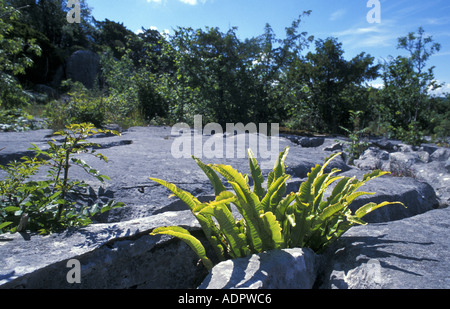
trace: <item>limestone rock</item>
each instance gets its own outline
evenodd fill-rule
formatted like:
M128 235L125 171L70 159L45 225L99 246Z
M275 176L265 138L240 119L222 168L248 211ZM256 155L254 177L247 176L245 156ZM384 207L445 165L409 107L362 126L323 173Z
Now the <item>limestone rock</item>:
M338 151L342 151L343 147L343 144L341 143L336 143L334 144L333 144L324 148L323 151L328 151L333 152Z
M399 221L354 227L349 230L324 253L324 268L317 283L322 288L355 289L450 289L450 251L448 243L448 233L450 226L450 209L440 209Z
M198 277L203 271L196 266L199 257L184 243L166 236L149 236L150 231L157 227L172 225L180 225L195 231L199 230L199 225L189 210L184 212L169 212L138 220L112 224L95 224L84 228L46 236L19 234L8 234L0 235L0 288L56 289L143 288L194 288L197 284ZM66 277L70 269L66 265L70 259L78 259L81 264L81 284L68 284Z
M277 250L254 255L249 257L230 260L222 262L215 266L199 287L199 289L311 289L315 281L319 264L317 255L310 249L303 249L297 248L293 249Z
M416 180L412 178L404 177L394 177L386 175L369 181L357 191L366 192L375 192L375 195L367 195L359 197L350 205L350 209L354 212L359 208L364 205L371 202L380 203L385 201L394 202L400 201L407 206L407 208L396 204L380 208L365 216L363 220L369 223L378 223L399 220L421 214L439 207L439 201L433 188L427 183ZM362 181L364 172L352 170L341 174L343 176L355 176Z
M81 204L106 203L112 199L126 203L126 207L108 212L95 219L97 223L82 229L46 236L20 234L0 236L0 283L2 287L45 288L195 288L206 275L201 265L197 266L198 259L190 248L182 242L168 237L152 237L147 234L157 226L178 225L191 229L206 244L197 222L184 203L176 199L168 199L170 192L162 186L150 181L149 177L164 179L191 193L201 201L211 201L214 191L207 177L189 156L195 153L195 131L185 139L191 143L183 151L187 157L175 158L171 153L172 147L178 136L168 127L135 127L122 131L121 137L104 134L93 139L100 145L97 150L109 158L108 164L84 153L77 155L112 180L104 184L86 175L85 171L75 166L70 169L70 178L85 181L89 186L74 200ZM324 287L376 287L419 286L419 281L425 278L423 285L448 287L448 278L441 277L448 272L448 250L444 238L448 230L448 209L434 210L438 205L442 207L450 205L449 153L447 149L426 145L420 148L410 148L386 140L384 151L372 146L357 162L358 168L348 166L342 156L335 159L326 169L339 168L343 176L357 176L358 180L369 170L377 168L388 170L395 166L412 171L410 177L382 177L370 181L360 190L377 193L372 196L358 198L351 206L353 211L368 202L401 201L409 208L393 205L379 209L363 218L372 225L353 228L344 235L343 242L336 243L335 251L326 256L333 268L322 271L329 275L321 276ZM301 255L286 251L253 256L242 262L231 277L238 281L227 286L240 288L309 287L313 286L317 259L303 249ZM292 177L287 183L288 191L296 191L316 164L322 164L332 153L322 150L336 143L336 138L308 138L308 143L320 145L315 147L306 147L297 139L281 137L267 138L268 149L278 146L273 156L263 158L255 151L265 180L273 167L279 151L289 145L290 151L286 161L287 171ZM33 143L42 148L48 147L47 142L52 138L50 129L23 133L0 133L0 161L3 165L24 155L34 155L28 149ZM241 156L249 146L248 135L235 134L199 137L203 144L211 138L215 141L233 142L235 158L214 158L212 149L202 148L202 162L231 165L243 174L250 174L248 160ZM67 285L67 260L74 258L81 262L82 285ZM284 261L284 265L263 264L271 255ZM44 169L31 180L42 180L46 174ZM310 275L290 278L291 274L304 272ZM213 287L214 276L203 285ZM308 268L296 268L291 265L304 265ZM441 274L436 275L432 267L436 267ZM4 172L0 170L0 180L5 176ZM428 261L425 249L430 251ZM274 273L282 274L277 280ZM236 266L236 261L226 261Z
M446 161L450 156L450 150L445 148L440 148L434 152L433 153L431 156L431 160L434 161Z
M32 147L31 143L35 143L39 147L44 148L48 145L46 144L50 139L50 135L54 132L51 130L34 130L36 131L20 132L2 132L0 135L0 149L5 148L0 151L0 165L5 165L10 162L16 160L20 160L21 157L26 156L34 157L34 152L27 149ZM2 178L0 174L0 179Z
M81 82L86 88L90 89L94 87L98 75L100 71L100 57L95 53L91 51L87 50L80 50L73 53L69 58L66 65L66 77L71 80Z
M370 147L361 155L359 159L355 160L355 166L363 170L377 170L375 169L388 170L389 168L389 152L374 147Z
M355 160L355 165L362 170L370 170L379 169L391 172L396 176L413 178L431 185L435 191L441 207L446 207L450 205L450 169L447 169L446 165L450 155L450 150L431 145L424 144L417 150L404 144L403 150L410 150L406 152L389 152L373 147L369 148L358 160Z

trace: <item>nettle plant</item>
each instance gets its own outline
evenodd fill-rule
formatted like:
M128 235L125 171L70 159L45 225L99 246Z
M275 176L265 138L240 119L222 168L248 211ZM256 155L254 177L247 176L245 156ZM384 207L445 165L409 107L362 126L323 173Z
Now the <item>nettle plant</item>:
M231 258L238 258L271 250L300 247L312 249L319 254L328 246L354 225L363 225L368 224L361 219L369 213L379 208L392 204L403 204L399 202L368 203L353 213L349 207L356 198L363 195L373 195L374 193L356 191L369 180L389 173L377 170L365 175L361 181L353 177L334 176L341 170L334 169L329 173L324 172L329 163L342 153L338 153L326 159L323 166L317 165L311 170L306 181L302 183L298 192L292 192L286 195L286 182L290 177L285 171L285 160L290 148L286 148L279 156L272 171L268 174L267 189L263 188L264 178L252 150L248 150L250 170L254 185L252 190L249 185L249 176L241 174L230 166L213 164L204 164L198 158L192 157L210 180L215 190L215 201L203 203L189 193L168 182L154 178L150 179L164 186L187 205L199 222L207 238L221 261ZM184 241L194 250L209 271L213 266L213 262L206 255L206 251L202 243L185 229L175 226L156 228L150 235L166 234L176 237ZM224 177L232 187L234 192L227 191L218 174ZM326 191L333 182L337 182L329 197L324 199ZM236 219L232 214L236 209L243 219Z
M114 208L121 207L125 204L109 201L106 205L78 206L72 202L70 196L78 194L79 190L86 187L86 183L76 180L72 180L69 176L70 167L77 166L83 168L88 174L96 178L103 183L110 178L92 167L79 158L75 157L76 154L85 153L92 155L107 163L107 158L95 150L99 144L88 142L86 139L100 133L111 133L119 136L119 132L97 129L90 123L68 125L65 130L59 131L53 134L63 137L61 145L54 139L48 142L49 148L45 150L39 148L34 143L31 149L35 154L34 158L24 157L20 161L15 161L1 167L7 174L6 178L0 182L0 231L19 232L27 229L44 234L74 226L85 226L92 223L92 216L98 213L103 213ZM44 166L48 167L46 180L40 181L29 180Z

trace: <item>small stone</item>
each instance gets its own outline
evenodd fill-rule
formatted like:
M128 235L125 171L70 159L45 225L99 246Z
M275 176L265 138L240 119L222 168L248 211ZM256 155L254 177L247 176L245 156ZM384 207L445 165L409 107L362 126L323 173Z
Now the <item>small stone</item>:
M310 249L295 248L295 249L276 250L246 257L222 262L215 266L199 287L199 289L311 289L315 282L319 263L316 254Z

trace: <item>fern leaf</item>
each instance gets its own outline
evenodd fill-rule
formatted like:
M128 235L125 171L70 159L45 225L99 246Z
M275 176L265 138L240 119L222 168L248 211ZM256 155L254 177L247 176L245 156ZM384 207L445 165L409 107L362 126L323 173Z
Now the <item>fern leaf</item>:
M377 193L369 192L357 192L353 193L347 197L346 196L346 200L347 204L350 204L357 198L364 195L374 195Z
M243 257L246 256L247 250L247 245L245 237L246 236L241 234L232 214L227 207L223 204L218 204L220 205L205 207L199 214L207 214L212 216L216 219L220 226L220 230L224 236L227 240L229 245L229 254L235 258Z
M285 247L284 239L282 233L282 229L280 224L277 220L275 216L272 212L268 212L260 216L263 222L266 234L269 239L263 242L269 243L266 249L281 249Z
M347 205L347 204L339 202L338 203L331 205L325 208L319 216L318 219L319 222L323 222L324 221L338 212L344 209Z
M243 217L247 228L247 236L251 243L252 248L257 252L262 252L262 248L261 231L259 219L259 214L262 209L260 205L256 207L255 203L258 203L256 194L252 193L251 192L252 196L246 195L240 186L237 183L231 182L230 183L237 195L239 201L235 203L238 210Z
M243 175L236 170L232 167L228 165L213 165L210 167L225 177L225 179L229 182L233 182L237 183L240 187L247 187L248 189L248 184Z
M290 149L289 147L286 147L284 151L280 153L275 163L273 170L275 179L279 178L280 177L284 174L285 174L285 161Z
M149 179L162 185L168 189L173 192L173 194L183 201L189 207L192 212L197 205L202 204L198 200L197 198L193 197L190 193L180 189L176 186L163 180L158 179L154 178L149 178Z
M383 176L383 175L390 174L390 172L387 172L379 170L376 170L371 173L369 173L363 176L363 182L366 182L372 179Z
M150 234L151 236L164 234L176 237L184 241L198 256L201 260L204 265L209 271L213 268L213 264L210 259L206 255L206 251L204 247L200 241L190 234L187 230L180 227L174 226L169 227L164 227L158 228L154 230Z
M281 222L285 216L287 208L294 200L295 198L295 194L296 193L292 192L283 199L278 204L275 210L275 214L277 218L277 220Z
M265 192L265 191L262 186L263 181L264 183L264 178L261 170L253 153L250 148L249 150L248 148L249 164L251 173L254 184L254 192L260 199L264 196Z
M205 164L199 159L193 156L192 157L200 168L201 168L212 184L215 192L215 195L218 196L221 192L226 191L226 189L221 180L218 176L216 172L209 166Z
M384 202L379 204L373 203L369 203L363 206L356 211L355 214L356 217L361 218L375 210L382 207L389 205L398 204L403 206L406 208L407 208L403 203L399 202Z
M276 199L281 200L281 199L285 192L285 182L291 177L287 174L280 177L274 182L271 185L268 189L267 192L261 202L261 205L264 211L265 212L269 211L269 206L270 208L271 204L275 204L275 202L270 202L273 200L271 199Z

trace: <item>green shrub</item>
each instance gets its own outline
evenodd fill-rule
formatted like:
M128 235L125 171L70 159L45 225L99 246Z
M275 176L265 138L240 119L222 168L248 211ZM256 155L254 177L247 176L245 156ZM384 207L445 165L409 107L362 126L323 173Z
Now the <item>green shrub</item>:
M96 127L102 127L106 121L105 103L102 97L97 95L94 91L90 91L84 87L81 83L68 80L63 82L63 87L69 87L68 97L55 101L50 102L46 109L45 116L49 118L49 124L51 128L58 129L64 128L68 125L80 123L92 123Z
M353 177L333 176L340 170L334 169L329 173L323 172L331 161L341 153L336 154L326 160L324 166L316 165L308 175L308 179L302 184L298 192L293 192L286 195L286 182L290 176L285 173L285 161L289 148L279 154L272 172L268 174L267 189L262 187L264 180L261 171L251 150L248 151L251 176L254 182L253 191L249 185L248 175L243 175L230 166L205 164L195 157L194 159L210 180L215 190L216 199L209 203L202 203L190 194L165 181L153 178L150 179L166 187L176 196L186 203L197 219L220 260L243 257L252 254L270 250L299 247L308 247L319 253L354 225L366 223L361 218L376 209L391 204L402 204L398 202L370 203L363 206L354 213L348 207L358 196L375 194L356 191L371 179L387 174L378 170L364 176L362 182ZM185 229L178 227L162 227L154 230L151 235L166 234L181 238L196 252L206 268L211 269L213 265L202 244ZM224 176L233 189L234 193L227 190L218 175ZM330 196L324 201L323 198L329 186L335 182L337 183ZM243 218L239 220L234 218L232 203Z
M349 137L351 141L349 142L344 142L348 145L345 149L349 154L349 164L353 164L354 160L358 159L363 152L368 149L369 145L368 141L363 139L363 135L369 130L368 128L360 129L360 118L364 112L360 111L356 111L350 110L350 119L353 124L353 131L350 130L343 127L339 127L343 130L347 132Z
M17 132L21 132L28 131L34 129L32 121L34 117L24 111L20 109L13 109L11 110L0 110L0 132L3 131L7 132L10 131Z
M394 129L396 133L396 137L405 143L414 146L419 146L424 142L423 138L424 134L420 129L420 123L415 121L413 121L408 125L408 129L406 130L401 127L397 128Z
M54 134L60 135L65 139L61 146L55 140L48 142L49 150L39 149L35 144L31 149L37 155L33 158L23 157L21 162L12 162L5 166L0 166L7 174L6 178L0 182L0 231L18 232L27 229L44 234L73 226L84 226L92 223L92 216L99 212L103 213L113 208L122 207L124 203L116 203L112 201L102 207L98 205L78 207L74 203L69 201L68 194L76 194L78 189L86 187L85 183L69 178L69 169L73 166L78 166L82 168L90 175L102 182L110 178L101 174L82 160L73 156L78 153L88 153L106 162L107 158L93 149L96 144L86 142L86 138L99 133L108 133L120 134L114 131L96 130L92 124L82 123L84 124L75 124L67 127L67 131L59 131ZM43 181L29 181L30 177L36 174L42 166L48 166L47 179Z

